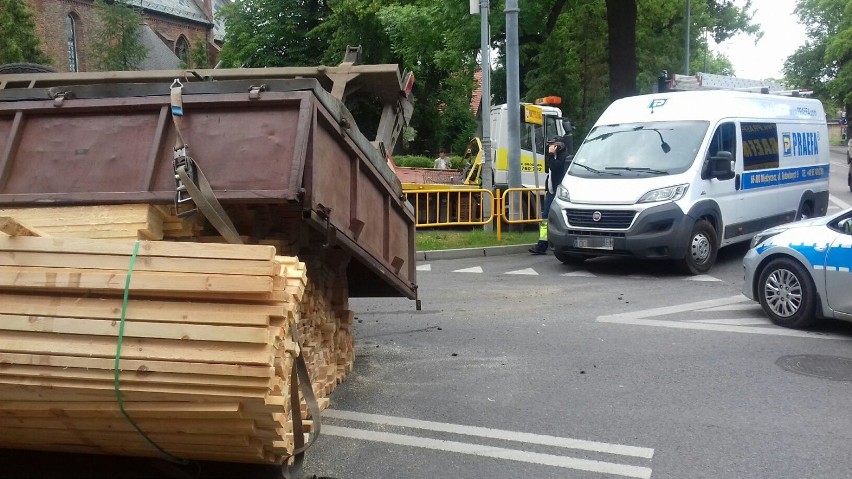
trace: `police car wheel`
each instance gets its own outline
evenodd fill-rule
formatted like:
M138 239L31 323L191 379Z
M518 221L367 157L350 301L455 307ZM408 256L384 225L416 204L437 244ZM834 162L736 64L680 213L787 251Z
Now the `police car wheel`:
M817 320L815 314L816 296L814 284L810 276L801 264L791 258L778 258L769 262L760 274L757 287L758 299L764 311L772 322L780 326L797 329L811 327Z
M705 220L699 220L694 225L688 240L686 255L681 264L682 268L687 274L696 275L707 273L715 263L718 251L718 245L717 236L715 230L711 224Z
M583 263L587 258L581 255L575 255L563 252L557 249L554 249L554 254L555 258L564 264L574 264L574 265Z

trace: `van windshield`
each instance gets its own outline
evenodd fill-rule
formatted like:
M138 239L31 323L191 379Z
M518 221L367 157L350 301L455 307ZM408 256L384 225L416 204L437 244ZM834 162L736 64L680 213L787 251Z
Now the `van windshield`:
M612 178L622 177L629 178L670 175L684 172L692 165L709 126L708 121L678 121L676 122L655 122L603 125L593 128L577 151L568 173L573 176L589 178L605 177Z

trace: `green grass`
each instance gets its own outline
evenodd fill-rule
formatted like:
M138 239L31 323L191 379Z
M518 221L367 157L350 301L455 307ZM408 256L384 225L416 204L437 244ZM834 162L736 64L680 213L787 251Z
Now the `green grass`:
M479 229L467 231L453 230L427 230L416 231L416 251L425 251L493 246L500 246L524 244L534 244L538 239L538 231L502 231L501 240L497 240L496 232L485 232Z

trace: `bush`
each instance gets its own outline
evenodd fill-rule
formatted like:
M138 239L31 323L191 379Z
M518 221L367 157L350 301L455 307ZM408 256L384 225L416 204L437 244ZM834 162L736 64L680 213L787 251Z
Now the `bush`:
M423 156L399 156L394 158L394 162L396 166L403 167L432 168L433 167L435 158L431 158ZM462 158L457 156L450 156L451 169L461 169L463 166Z

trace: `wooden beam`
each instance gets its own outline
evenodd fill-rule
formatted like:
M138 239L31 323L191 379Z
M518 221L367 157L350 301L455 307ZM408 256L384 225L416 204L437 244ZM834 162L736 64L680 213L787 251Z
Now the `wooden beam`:
M6 216L0 216L0 231L10 236L31 236L36 237L43 236L47 236L46 234L28 226L22 224L14 218Z

